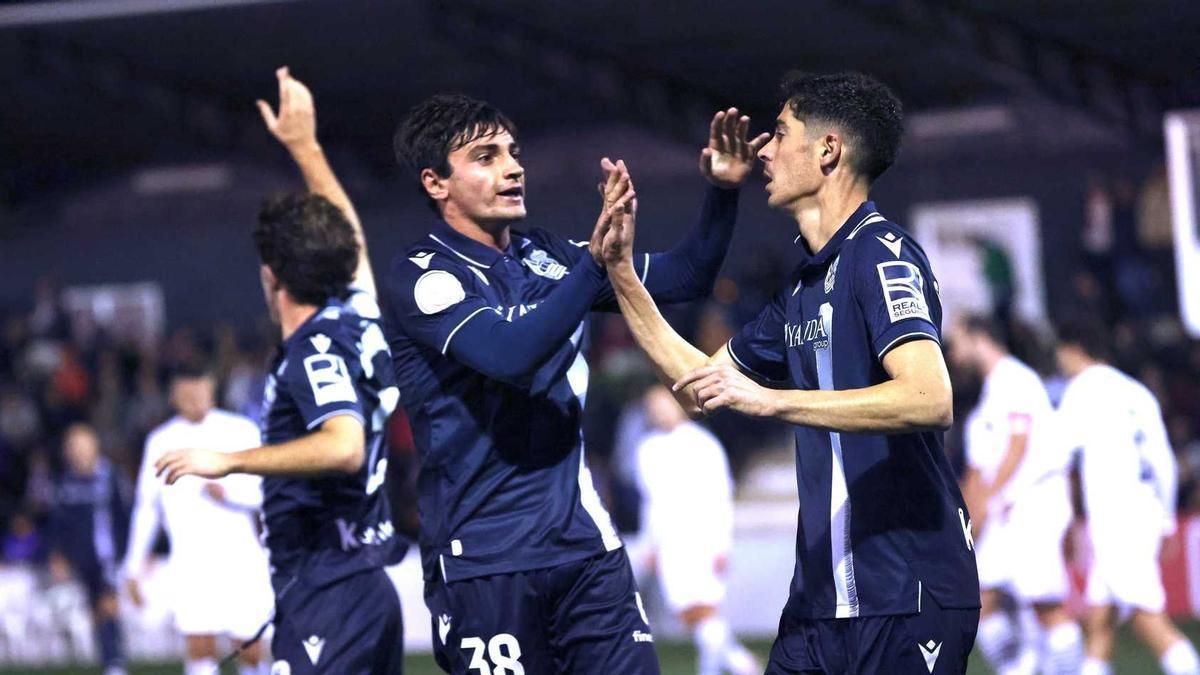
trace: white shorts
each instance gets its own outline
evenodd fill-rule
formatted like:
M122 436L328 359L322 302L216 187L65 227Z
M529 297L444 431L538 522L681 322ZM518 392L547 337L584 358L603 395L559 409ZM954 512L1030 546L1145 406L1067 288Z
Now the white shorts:
M251 638L271 616L275 605L265 558L260 561L245 560L245 565L236 570L224 565L219 569L199 569L194 565L186 566L172 565L170 587L172 591L171 605L178 630L185 635L223 635L243 639Z
M1069 591L1069 581L1062 545L1072 517L1070 505L1064 495L1030 495L1015 504L1005 513L990 514L976 546L976 557L981 588L1007 591L1021 601L1032 603L1064 601Z
M660 545L657 550L657 574L661 590L667 605L673 612L678 613L691 607L703 605L718 606L723 602L727 590L721 568L725 555L714 547L709 547L690 542L673 545Z
M1156 613L1164 612L1166 601L1158 558L1160 544L1159 531L1155 526L1142 529L1126 528L1120 533L1112 532L1092 533L1093 557L1087 580L1086 599L1089 606L1113 605L1123 612L1135 609Z

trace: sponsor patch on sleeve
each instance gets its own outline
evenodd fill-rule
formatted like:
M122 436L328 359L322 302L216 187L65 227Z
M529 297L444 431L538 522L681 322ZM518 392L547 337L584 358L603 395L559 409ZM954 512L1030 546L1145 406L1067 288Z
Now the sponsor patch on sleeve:
M906 261L899 260L882 262L876 266L889 316L892 323L906 319L915 318L930 320L923 289L924 283L922 274L918 266Z
M426 314L435 314L464 300L466 296L462 283L451 273L441 270L432 270L421 275L414 286L414 298L419 309Z
M341 356L329 353L321 353L304 358L303 364L313 393L315 404L319 407L336 402L356 402L357 396L345 362Z

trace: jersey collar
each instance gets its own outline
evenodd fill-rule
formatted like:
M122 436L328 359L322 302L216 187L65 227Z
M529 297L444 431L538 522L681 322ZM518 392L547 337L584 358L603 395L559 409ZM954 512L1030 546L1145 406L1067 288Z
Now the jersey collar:
M829 241L816 254L810 251L801 234L793 242L801 246L807 257L801 265L806 268L815 268L823 266L838 254L843 243L847 240L853 238L854 234L863 226L875 220L885 220L877 212L873 201L868 200L862 203L837 231Z
M491 247L476 241L460 233L444 221L438 221L429 236L439 246L455 256L476 267L483 269L489 269L502 258L503 253ZM509 253L511 254L516 239L510 229L510 238Z

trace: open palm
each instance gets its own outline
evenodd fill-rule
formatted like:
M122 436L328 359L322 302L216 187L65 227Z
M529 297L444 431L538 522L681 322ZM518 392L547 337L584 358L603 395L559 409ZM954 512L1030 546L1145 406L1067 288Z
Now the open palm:
M761 134L752 140L748 139L750 118L746 116L739 116L737 108L731 108L726 111L720 111L715 114L710 126L710 136L708 146L702 150L700 160L701 171L712 184L727 189L739 187L749 176L753 169L759 150L771 139L769 134Z

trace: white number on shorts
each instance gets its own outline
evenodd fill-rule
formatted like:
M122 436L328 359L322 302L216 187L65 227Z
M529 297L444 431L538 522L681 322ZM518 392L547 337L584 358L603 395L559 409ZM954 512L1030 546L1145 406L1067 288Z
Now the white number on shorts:
M478 671L480 675L525 675L524 667L519 662L521 651L519 644L514 635L503 633L494 636L486 645L482 639L477 637L462 638L461 649L472 649L471 661L468 665L469 669ZM492 664L484 656L485 651Z

